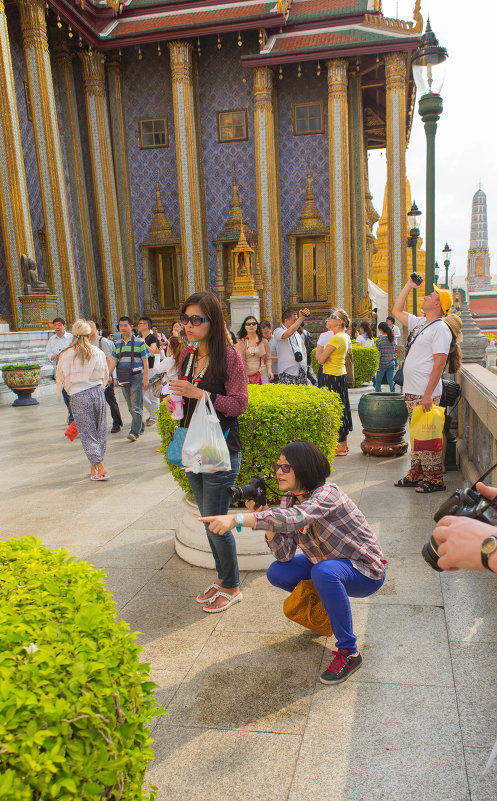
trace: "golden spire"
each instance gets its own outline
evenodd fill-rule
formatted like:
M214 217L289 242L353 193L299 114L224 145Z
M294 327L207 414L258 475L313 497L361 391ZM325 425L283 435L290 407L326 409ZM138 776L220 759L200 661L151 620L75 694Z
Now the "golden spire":
M321 215L317 207L313 190L310 163L308 159L306 195L305 193L304 204L296 226L291 232L291 236L298 236L306 234L320 234L327 233L328 229L324 225Z

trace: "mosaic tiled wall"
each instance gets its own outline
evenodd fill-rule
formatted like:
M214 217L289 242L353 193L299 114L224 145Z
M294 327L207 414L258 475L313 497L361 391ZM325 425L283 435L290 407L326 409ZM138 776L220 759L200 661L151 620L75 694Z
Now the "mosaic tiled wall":
M212 243L220 234L227 220L232 193L233 168L236 168L237 183L245 220L253 231L257 233L256 187L252 78L251 73L241 67L240 55L258 51L256 34L245 34L242 46L238 47L236 34L222 37L222 47L218 50L215 36L202 40L199 62L199 91L203 166L204 170L210 286L214 288L216 276L216 252ZM217 111L247 109L248 127L248 140L228 143L219 143L217 131Z
M167 218L177 237L180 233L174 123L169 52L164 43L160 57L155 46L142 47L142 61L134 48L123 52L123 100L127 140L132 213L135 237L138 284L141 302L143 302L143 270L140 246L147 236L155 204L155 184L158 171L161 195ZM169 133L169 147L144 150L140 149L139 132L139 119L167 116Z
M0 230L0 315L5 314L11 314L10 294L9 293L8 278L6 266L6 258L1 229Z
M327 86L326 67L322 65L321 76L316 75L316 65L303 63L301 67L301 78L297 77L298 66L294 64L284 66L282 80L276 79L278 111L280 187L281 199L282 247L285 303L288 303L289 285L289 253L287 236L297 222L303 205L306 187L307 161L309 157L315 200L325 225L329 225L329 158L327 114ZM324 134L297 136L293 135L292 103L323 101Z

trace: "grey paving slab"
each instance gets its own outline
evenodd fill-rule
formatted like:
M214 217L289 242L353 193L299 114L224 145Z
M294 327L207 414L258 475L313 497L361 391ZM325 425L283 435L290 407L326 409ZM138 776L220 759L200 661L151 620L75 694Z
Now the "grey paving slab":
M146 587L147 599L152 603L154 598L159 598L169 596L180 596L189 600L182 603L193 604L200 617L205 616L205 613L201 612L201 606L194 601L197 595L214 581L216 577L215 571L207 569L190 566L176 556L171 556L162 569L157 571Z
M137 568L105 567L103 570L106 585L112 594L117 608L120 611L149 581L156 571L149 568ZM92 563L91 559L87 560Z
M489 572L475 573L464 571L444 574L441 579L447 625L450 640L472 643L476 648L480 642L497 642L497 616L495 612L495 606L497 590L495 579Z
M166 725L167 716L159 721L153 733L156 739L154 761L150 766L146 776L150 783L160 786L157 801L216 801L227 799L235 801L287 801L290 783L297 759L301 740L301 736L239 731L220 731L213 735L212 729L172 727Z
M425 517L419 518L401 517L397 516L397 511L394 506L392 516L384 517L373 515L368 518L369 523L379 540L384 554L389 558L395 556L403 556L407 554L420 554L422 546L428 541L432 533L434 525L430 518Z
M217 729L237 729L295 734L300 734L304 731L323 652L322 644L306 633L260 635L251 633L215 631L197 658L170 705L168 718L164 725L196 726Z
M384 604L403 604L423 606L442 606L442 598L439 575L427 565L420 553L401 556L388 556L387 577L381 589L372 596L362 599L355 599L355 603Z
M481 748L465 747L464 752L471 796L471 801L494 801L497 797L497 763L495 762L487 774L483 774L489 755L490 748ZM494 731L495 737L497 739L497 731Z
M464 746L487 747L489 752L497 738L497 642L481 642L476 645L472 643L450 643L452 662Z
M391 684L361 685L350 681L345 684L319 689L314 697L288 801L396 801L470 801L458 721L456 698L453 690L448 688L416 687Z
M174 530L155 528L151 530L129 528L120 532L92 555L90 560L95 566L108 567L134 567L159 569L164 566L174 553Z
M419 496L414 489L401 489L393 487L393 483L388 479L368 479L367 485L364 489L360 499L361 509L368 520L374 517L387 517L394 508L396 516L403 516L410 519L428 518L432 521L434 512L441 502L440 495L446 496L446 493L436 493L432 495ZM437 501L432 500L435 496Z

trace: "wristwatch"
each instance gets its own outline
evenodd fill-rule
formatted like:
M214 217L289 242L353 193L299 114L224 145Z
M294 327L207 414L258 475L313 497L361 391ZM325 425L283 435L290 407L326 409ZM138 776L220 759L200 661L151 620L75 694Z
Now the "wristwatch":
M492 535L488 537L482 542L481 547L481 560L484 567L490 570L492 570L489 565L488 561L490 556L497 550L497 536Z
M236 525L236 529L238 533L241 533L243 522L244 524L244 517L245 517L243 513L237 513L235 516Z

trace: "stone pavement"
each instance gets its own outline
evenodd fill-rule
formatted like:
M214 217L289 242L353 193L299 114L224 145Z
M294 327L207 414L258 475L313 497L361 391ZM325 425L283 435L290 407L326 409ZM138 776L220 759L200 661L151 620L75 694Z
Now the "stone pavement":
M333 642L303 630L282 615L283 593L269 585L263 573L243 573L244 601L221 615L205 615L193 597L212 579L212 572L188 566L174 554L173 541L181 495L164 469L156 431L149 428L136 444L129 443L123 433L110 436L106 464L112 477L108 483L94 484L88 480L89 469L78 439L72 445L63 436L66 407L50 396L31 408L0 407L0 433L4 468L1 489L2 537L36 534L49 546L61 546L105 570L118 609L133 629L139 629L161 702L170 712L153 725L156 757L149 770L149 780L159 786L159 801L493 801L497 798L497 765L483 778L481 772L497 734L497 613L496 609L497 579L488 573L437 574L424 563L419 550L432 531L432 512L448 493L418 497L413 490L393 489L393 480L405 474L407 459L370 459L360 453L360 426L356 413L351 455L337 460L333 479L357 502L378 535L389 562L388 578L382 590L369 599L353 601L354 622L364 660L362 668L338 688L322 686L317 678L329 661ZM452 472L446 479L451 490L460 484L460 475Z

